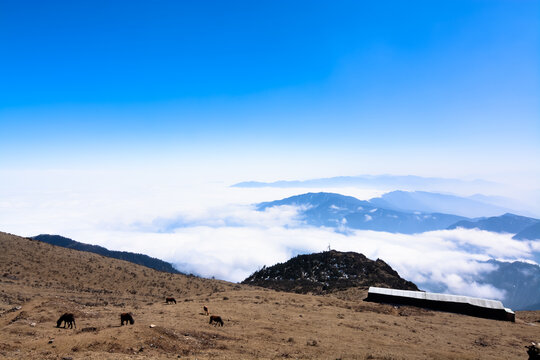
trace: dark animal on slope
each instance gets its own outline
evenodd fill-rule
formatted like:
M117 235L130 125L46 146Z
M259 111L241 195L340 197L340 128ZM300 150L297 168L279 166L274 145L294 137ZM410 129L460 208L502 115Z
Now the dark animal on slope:
M57 324L57 328L59 328L62 322L64 322L64 326L63 326L65 329L67 324L68 326L68 328L73 328L74 325L76 329L76 324L75 322L74 315L70 313L65 313L58 319Z
M210 315L209 310L207 306L203 306L203 311L206 316Z
M134 324L134 320L131 314L129 313L123 313L120 315L121 321L121 326L123 326L125 321L126 325L127 325L128 321L130 324Z
M172 303L176 304L177 303L175 299L176 298L171 297L167 297L166 300L166 304Z
M209 324L213 324L214 322L214 326L218 326L216 325L222 326L224 325L223 321L221 317L216 315L211 315L210 318Z
M540 343L536 343L532 342L532 345L526 346L527 350L527 354L529 355L529 360L540 360Z

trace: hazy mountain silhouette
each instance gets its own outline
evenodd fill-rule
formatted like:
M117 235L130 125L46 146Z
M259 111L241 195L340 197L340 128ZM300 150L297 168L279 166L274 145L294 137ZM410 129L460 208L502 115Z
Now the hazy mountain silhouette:
M496 216L509 212L509 209L469 198L430 192L420 191L411 192L403 191L395 191L384 194L380 197L369 200L370 203L383 208L409 212L419 211L429 213L435 212L440 213L453 214L467 217Z
M462 228L471 229L475 228L478 229L501 233L509 233L516 234L533 225L538 224L540 220L508 213L501 216L477 219L475 220L462 220L448 227L448 229Z
M248 188L267 187L290 188L294 187L303 188L317 187L317 188L340 187L365 187L392 190L396 189L438 191L442 191L445 189L461 189L469 191L486 191L486 189L490 189L494 190L500 188L500 184L483 180L475 180L469 181L457 179L426 177L407 175L360 175L358 176L344 176L303 180L283 180L272 182L247 181L234 184L232 187L241 187Z
M513 239L522 240L540 240L540 221L522 230L515 235L514 234Z

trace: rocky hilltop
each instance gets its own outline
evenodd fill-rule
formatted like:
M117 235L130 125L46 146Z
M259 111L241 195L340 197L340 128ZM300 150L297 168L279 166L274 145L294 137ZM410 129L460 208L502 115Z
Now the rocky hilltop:
M377 286L394 288L406 290L419 290L415 284L400 277L398 273L381 259L374 261L369 259L362 254L351 252L342 252L331 250L326 252L297 256L284 263L280 263L270 267L265 267L250 276L241 283L245 284L254 285L281 291L318 294L330 293L351 288L361 288L366 289L370 286Z

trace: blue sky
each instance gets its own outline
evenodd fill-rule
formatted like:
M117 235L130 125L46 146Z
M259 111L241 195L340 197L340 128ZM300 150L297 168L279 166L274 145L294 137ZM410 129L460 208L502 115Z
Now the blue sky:
M416 174L438 176L501 177L505 172L538 177L537 159L540 154L539 5L537 1L485 1L256 1L115 1L72 2L0 1L0 80L0 163L5 169L110 167L178 162L198 173L199 166L216 167L215 179L237 172L239 178L267 180L376 173Z

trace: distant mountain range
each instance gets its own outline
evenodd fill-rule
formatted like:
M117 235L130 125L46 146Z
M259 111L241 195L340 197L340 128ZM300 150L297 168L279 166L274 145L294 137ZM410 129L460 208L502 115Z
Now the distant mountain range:
M511 211L510 209L491 204L485 201L489 198L485 197L483 201L477 200L478 196L468 198L451 195L421 191L407 192L409 191L394 191L385 194L380 197L369 200L371 204L384 208L408 212L442 213L451 214L472 218L486 216L497 216Z
M474 200L447 195L423 192L411 192L395 191L367 201L360 200L353 197L332 193L308 193L274 201L256 204L257 209L261 211L274 206L291 205L300 207L300 216L308 225L332 227L345 233L348 229L369 230L411 234L437 230L464 228L470 229L475 228L494 232L518 234L515 239L540 239L540 235L537 226L540 220L508 213L498 216L487 218L473 218L440 212L431 212L427 210L449 210L469 207L470 212L478 213L481 209L490 206ZM495 211L496 207L490 210Z
M517 261L511 262L505 262L493 259L483 262L494 265L494 271L476 273L469 281L474 281L478 286L488 285L499 290L504 291L504 296L501 300L505 306L515 310L540 310L540 266L534 264ZM429 279L425 282L416 283L423 289L429 289L429 291L445 293L448 292L448 288L443 283L433 282Z
M461 228L470 229L474 228L493 232L515 234L513 238L519 240L531 240L540 239L540 220L533 218L506 213L499 216L472 218L429 211L450 210L457 210L461 207L467 207L475 214L483 209L489 210L489 206L475 200L446 195L421 192L411 193L396 191L368 201L364 201L348 196L332 193L307 193L275 201L257 204L257 209L261 211L274 206L290 205L298 206L302 220L308 225L332 227L338 231L346 233L349 229L359 229L403 233L419 233L424 231ZM540 309L540 266L521 262L505 262L490 260L489 263L497 266L495 271L477 274L473 280L479 284L490 285L505 292L504 305L517 310L525 310ZM293 287L275 279L285 275L284 279L291 279L296 273L291 271L291 265L287 262L254 274L245 280L261 286L284 287ZM420 285L437 292L446 292L446 288L440 284L425 283Z
M504 305L515 310L540 310L540 266L522 262L502 262L494 260L490 260L487 262L497 266L496 270L490 273L480 274L476 281L481 284L489 284L494 287L505 291L506 295L503 301Z
M363 187L392 190L394 189L413 190L444 191L444 189L458 189L476 192L491 190L490 192L494 192L502 186L496 183L483 180L477 180L467 181L463 180L446 178L424 177L408 175L403 176L399 175L360 175L358 176L344 176L303 180L283 180L270 182L247 181L234 184L232 187L254 188L263 187L292 188L321 188L344 187Z
M302 209L301 214L303 219L308 225L333 227L341 230L352 229L370 230L409 234L444 229L458 221L468 219L460 216L437 213L405 212L382 208L368 202L359 200L353 197L332 193L308 193L274 201L257 204L257 210L264 210L269 207L285 205L291 205L298 206Z
M449 227L449 229L462 228L471 229L475 228L477 229L500 233L507 233L516 234L513 238L524 240L525 239L540 239L540 234L538 226L540 224L540 220L508 213L495 217L483 218L472 220L463 220L456 223ZM517 234L521 235L517 238Z
M62 236L56 235L41 234L30 238L54 245L81 251L91 252L108 257L127 261L160 271L179 274L180 272L173 267L170 263L142 254L122 251L112 251L100 246L81 243Z
M245 284L254 285L282 291L301 293L323 294L355 287L366 289L370 286L381 286L407 290L419 290L415 284L400 277L398 273L382 260L378 259L374 261L367 258L361 254L353 252L341 252L332 250L326 252L297 256L284 263L280 263L269 267L264 267L247 278L241 283Z
M527 227L519 232L515 235L514 234L513 239L520 240L529 240L540 239L540 221L537 223Z

